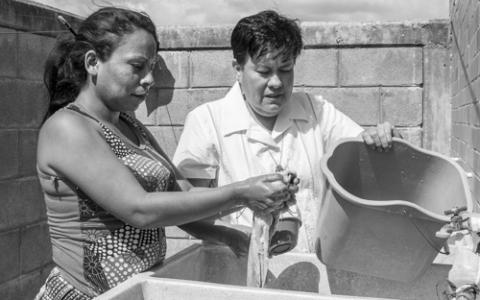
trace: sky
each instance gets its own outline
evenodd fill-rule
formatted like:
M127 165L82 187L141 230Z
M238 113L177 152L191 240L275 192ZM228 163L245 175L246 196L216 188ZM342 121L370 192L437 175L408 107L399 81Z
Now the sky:
M148 12L157 26L182 26L201 25L234 24L241 18L265 9L274 9L286 16L304 21L351 22L422 21L448 18L449 0L84 0L80 1L74 0L32 0L84 17L101 7L113 5Z

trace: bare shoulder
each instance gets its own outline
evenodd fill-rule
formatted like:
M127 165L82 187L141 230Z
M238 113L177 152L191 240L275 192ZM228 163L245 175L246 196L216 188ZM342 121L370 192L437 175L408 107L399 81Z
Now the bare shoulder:
M37 162L40 169L49 169L48 166L58 158L68 155L75 154L76 151L91 147L101 141L98 129L94 122L72 111L66 110L62 110L57 112L53 115L45 122L40 130L38 138L37 157Z

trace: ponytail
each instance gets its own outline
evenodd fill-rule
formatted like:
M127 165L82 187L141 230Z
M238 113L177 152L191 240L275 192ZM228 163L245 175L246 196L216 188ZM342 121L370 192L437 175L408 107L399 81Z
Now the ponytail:
M50 103L46 118L59 109L74 101L78 94L80 89L80 85L86 80L86 72L83 66L83 56L78 57L78 51L73 51L76 46L76 41L74 36L70 34L60 35L48 56L45 64L44 77L44 83L48 91Z

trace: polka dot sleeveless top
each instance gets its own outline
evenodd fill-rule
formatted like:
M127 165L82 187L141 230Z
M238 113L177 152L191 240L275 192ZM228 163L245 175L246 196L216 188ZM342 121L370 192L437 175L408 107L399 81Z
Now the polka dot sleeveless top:
M145 229L136 228L119 220L104 210L78 188L74 186L65 179L39 172L40 181L43 189L46 203L54 260L65 279L88 295L98 295L124 281L136 273L143 272L164 259L166 251L166 242L163 228ZM120 118L132 128L137 135L141 145L135 145L90 115L74 105L68 105L67 109L73 110L97 122L101 128L106 141L115 155L133 174L146 191L151 192L174 190L175 182L173 169L168 161L158 152L154 148L150 142L145 128L135 118L121 112ZM76 217L72 220L72 210L77 210Z

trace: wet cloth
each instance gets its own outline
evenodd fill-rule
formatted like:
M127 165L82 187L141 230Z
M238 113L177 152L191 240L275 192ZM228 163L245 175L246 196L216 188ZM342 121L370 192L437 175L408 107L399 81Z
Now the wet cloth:
M44 194L47 210L49 228L52 245L53 259L57 267L47 280L43 300L60 300L56 295L63 295L58 291L69 289L65 282L74 287L76 297L67 299L81 299L85 296L90 298L102 293L124 281L133 275L148 269L164 259L166 250L166 242L163 228L143 229L136 228L119 220L99 206L68 179L46 174L38 170L39 178ZM151 192L173 190L175 185L174 173L171 164L157 151L161 151L155 144L150 135L140 122L126 114L121 113L120 117L136 134L139 141L138 147L74 105L70 105L65 109L71 109L98 123L105 139L114 154L133 174L146 191Z
M300 180L299 191L296 196L303 223L299 233L299 239L296 250L304 252L312 252L316 225L325 188L324 178L320 168L320 160L330 146L341 138L357 136L364 130L353 121L320 96L311 96L304 93L294 93L278 116L272 132L270 132L256 122L249 112L244 100L238 83L236 83L224 98L201 105L188 114L182 134L173 161L185 178L216 179L218 187L253 176L274 172L279 164L283 169L296 172ZM252 211L245 209L229 215L223 220L234 224L252 226Z

